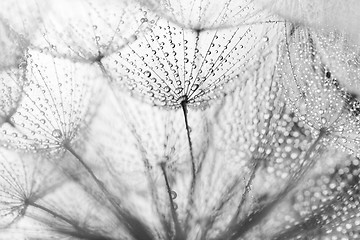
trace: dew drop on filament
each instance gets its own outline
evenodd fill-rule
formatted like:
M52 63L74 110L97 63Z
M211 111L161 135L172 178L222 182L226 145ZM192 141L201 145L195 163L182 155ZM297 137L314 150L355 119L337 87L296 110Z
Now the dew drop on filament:
M165 85L164 90L166 93L170 92L170 87L166 86Z
M53 129L52 136L58 139L62 137L62 133L61 130L57 129L55 129L54 131Z
M194 84L191 88L192 91L196 91L199 87L199 85L198 84Z
M170 191L171 197L172 199L176 199L177 197L177 193L176 192L172 190L171 193Z
M145 70L144 75L149 78L150 76L151 78L151 72L150 71L146 71Z

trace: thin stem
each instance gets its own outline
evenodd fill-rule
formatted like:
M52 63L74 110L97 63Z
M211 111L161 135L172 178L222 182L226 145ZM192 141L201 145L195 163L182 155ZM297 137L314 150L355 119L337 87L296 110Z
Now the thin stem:
M189 198L187 206L187 217L185 222L186 226L186 230L188 228L188 224L190 216L194 201L193 196L194 198L194 194L196 182L196 172L195 159L194 159L192 143L191 139L190 130L188 122L188 118L187 113L188 113L187 106L187 98L181 102L181 105L183 112L185 123L186 128L187 136L190 152L192 168L192 177L190 189Z
M167 189L169 199L170 203L171 210L172 216L174 222L175 228L175 235L174 240L186 239L184 237L184 236L183 232L180 226L177 215L174 205L174 203L172 195L172 191L169 183L168 178L166 173L165 164L163 161L160 166L163 174Z
M190 134L190 130L188 122L188 115L187 104L186 100L185 100L181 102L181 105L183 112L185 123L186 128L187 136L190 152L191 161L192 167L192 172L193 182L196 176L196 169L194 157L193 152L193 148Z
M97 177L92 170L83 160L81 156L77 154L75 150L70 146L68 145L64 145L65 149L71 153L79 162L86 170L91 176L103 193L110 198L108 190L106 189L104 185ZM118 207L117 203L116 206L117 207ZM112 201L113 200L109 201L112 202Z
M154 239L152 235L149 231L146 225L145 225L138 219L127 211L123 209L121 205L118 204L111 193L107 190L105 186L96 176L92 170L83 160L81 156L77 154L75 150L68 144L68 143L64 144L64 148L72 154L86 170L89 173L100 189L103 192L107 199L114 208L116 212L116 215L120 222L124 224L124 225L132 236L137 240L149 240Z
M63 216L44 206L38 204L34 202L29 202L28 205L41 210L53 216L54 217L59 219L65 222L74 228L77 232L75 233L71 231L66 231L66 235L67 234L74 236L74 235L79 238L91 240L110 240L113 238L106 237L104 236L91 233L89 230L85 230L81 228L75 223L69 219Z
M251 174L245 186L244 192L243 193L239 204L237 208L237 210L234 216L234 219L237 219L241 211L243 205L246 199L248 194L250 191L250 187L254 178L255 178L255 174L257 170L260 165L259 163L260 159L254 159L252 156L251 161L255 161L253 168L251 172Z

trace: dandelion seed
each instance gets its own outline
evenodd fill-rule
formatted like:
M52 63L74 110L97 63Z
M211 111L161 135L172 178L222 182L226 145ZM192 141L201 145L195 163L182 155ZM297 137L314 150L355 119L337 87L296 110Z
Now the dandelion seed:
M22 96L19 104L12 115L12 124L15 128L3 125L2 130L2 141L15 148L40 151L44 150L48 151L57 150L68 144L72 144L81 128L85 125L91 111L89 107L94 101L92 94L96 85L93 79L102 74L96 70L88 72L87 65L75 64L66 60L56 59L35 51L29 51L29 57L25 75L24 86L21 92Z
M53 58L54 57L35 51L29 51L29 56L25 86L23 92L24 96L19 107L13 117L15 129L8 126L3 126L1 139L6 146L20 150L29 150L47 154L51 156L57 156L60 160L65 152L70 153L89 175L118 215L119 221L123 222L131 235L136 238L142 236L151 239L151 236L146 226L125 209L121 205L121 199L115 199L85 160L76 149L75 144L81 135L80 131L88 125L97 106L97 100L101 95L101 80L102 74L99 69L95 68L91 71L88 71L89 64L79 63L74 63L70 60ZM99 92L95 98L94 91Z
M263 35L276 37L277 24L262 24L251 26L247 26L230 30L212 31L198 31L181 28L165 20L159 20L157 26L118 53L103 59L104 70L108 72L112 80L121 90L126 89L138 96L157 105L172 108L182 107L188 140L189 149L191 157L193 177L195 179L196 169L188 119L188 106L196 106L205 105L210 99L216 99L224 93L228 83L234 80L236 76L245 74L247 65L253 62L255 58L270 50L258 45Z
M144 193L140 197L144 194L151 199L150 206L153 211L153 218L160 220L160 224L155 224L153 219L148 220L160 230L174 234L173 230L167 230L167 224L173 222L173 211L176 211L176 218L183 219L188 198L189 190L190 164L186 133L182 131L183 121L181 111L171 111L164 109L160 109L142 102L136 100L123 94L119 94L116 99L120 104L119 113L113 116L113 106L110 119L116 119L116 124L112 124L112 130L105 139L98 139L104 143L108 143L101 146L106 154L114 146L123 146L116 155L122 156L123 161L118 158L114 158L109 155L112 159L108 159L110 166L109 168L122 179L120 175L129 176L124 179L127 183L132 182L132 192ZM196 125L192 126L193 141L195 148L195 158L196 160L204 149L206 144L206 121L203 112L199 111L190 118ZM177 231L181 236L180 226ZM110 144L108 137L112 139ZM164 183L168 182L168 186Z
M263 221L294 187L298 185L314 162L321 145L319 138L311 141L309 131L298 125L296 120L280 94L282 89L274 76L275 70L273 64L263 64L246 83L227 96L224 103L220 105L220 110L216 111L214 117L216 123L213 130L214 146L208 155L210 158L202 171L206 171L203 182L207 182L212 191L206 192L200 191L196 194L198 203L191 210L202 209L197 217L208 219L208 226L202 230L202 238L223 239L254 238L252 229L259 224L267 224ZM289 153L296 150L301 153L293 159ZM217 195L213 193L220 186L225 190ZM204 207L203 200L206 196L211 199ZM219 229L218 232L211 230L215 228ZM263 79L259 76L268 76ZM229 217L224 221L225 215ZM274 190L273 186L277 186Z
M174 107L181 107L182 101L191 106L198 106L205 103L211 99L216 99L226 92L226 85L234 80L247 74L247 69L251 69L251 65L263 56L265 57L275 50L272 44L277 42L279 24L271 23L259 24L224 30L211 30L207 31L184 29L164 20L159 20L157 26L150 30L147 34L143 34L136 42L130 44L119 52L103 59L104 68L116 86L121 89L128 89L138 96L143 96L144 100L149 101L159 106ZM268 42L261 41L263 35L268 37L272 40Z

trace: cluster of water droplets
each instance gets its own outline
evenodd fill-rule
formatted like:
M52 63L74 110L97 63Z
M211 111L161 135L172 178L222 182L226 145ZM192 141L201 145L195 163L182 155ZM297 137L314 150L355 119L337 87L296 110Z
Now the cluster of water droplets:
M2 149L0 155L0 200L0 224L1 228L4 228L23 218L29 202L34 202L46 195L55 188L63 180L53 165L41 158L34 158L24 155L8 151Z
M86 64L76 63L63 59L57 59L39 52L30 50L27 55L27 60L26 69L19 73L21 79L20 83L24 85L18 92L20 99L11 113L10 119L6 120L11 124L3 124L1 127L1 140L3 144L14 148L35 150L46 149L55 149L60 147L65 143L70 143L74 138L81 127L86 125L86 120L91 114L90 106L97 103L93 98L92 94L94 90L99 91L99 85L96 84L96 80L101 74L100 70L96 69L89 71ZM11 79L5 82L11 83ZM19 87L16 83L14 87ZM13 97L13 102L17 99ZM14 82L17 83L15 78Z
M320 237L332 239L344 239L342 238L354 239L358 238L359 220L360 214L358 210L359 203L358 198L359 191L358 189L359 159L332 152L329 154L325 154L328 162L332 161L336 158L340 158L342 161L335 160L336 165L328 169L322 169L314 173L311 177L299 190L292 198L293 203L289 212L293 214L293 218L288 225L285 231L278 235L276 239L305 238L313 238L315 239Z
M182 28L164 19L160 19L157 25L145 34L141 35L137 41L128 45L120 51L103 59L104 68L109 74L113 83L120 88L127 88L136 95L142 96L144 100L151 101L156 105L170 107L180 107L182 102L195 106L198 106L211 100L221 97L226 90L230 82L240 81L247 72L251 71L252 65L259 65L262 58L266 58L272 49L271 45L277 41L277 32L282 27L277 23L247 25L235 28L220 30L197 30Z
M357 103L358 101L351 88L346 88L342 83L341 79L346 79L349 75L340 73L338 69L339 65L335 65L328 61L333 53L330 51L323 51L324 41L320 41L311 29L290 24L287 29L287 38L284 44L283 56L280 61L278 67L278 74L287 92L286 94L288 102L293 108L296 113L299 120L305 123L315 131L325 131L331 135L328 141L344 150L357 154L358 150L359 134L359 118L357 114Z
M65 1L20 0L11 8L8 0L0 12L0 49L4 53L0 58L0 144L16 151L31 150L49 165L25 164L15 156L0 157L0 215L4 220L1 225L9 224L25 215L36 216L42 227L66 237L89 239L261 239L272 237L278 239L316 237L322 234L356 238L360 219L358 211L358 160L360 104L358 99L359 49L347 40L346 34L316 30L290 23L272 15L254 0L213 2L204 0L174 1L111 1L97 0ZM334 146L355 156L336 155L333 166L326 165L331 171L322 171L317 175L312 172L314 166L325 165L326 157L320 155ZM63 188L38 183L48 181L48 171L52 166L50 159L63 160L58 162ZM343 158L349 159L347 165L337 164ZM12 14L22 17L13 21Z

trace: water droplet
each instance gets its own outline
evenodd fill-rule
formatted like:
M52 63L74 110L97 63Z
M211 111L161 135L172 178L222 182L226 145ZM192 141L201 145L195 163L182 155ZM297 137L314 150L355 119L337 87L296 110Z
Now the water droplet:
M329 78L331 78L331 74L328 70L326 73L326 77Z
M192 91L196 91L199 87L199 85L198 84L194 84L191 88Z
M183 90L183 88L181 87L179 87L175 89L175 93L178 94L180 94Z
M55 129L54 131L53 129L52 135L53 137L58 138L58 139L62 137L62 133L61 130L57 129Z
M137 40L137 36L136 35L132 35L128 38L128 42L132 42Z
M150 71L146 71L145 70L144 75L149 78L150 76L151 78L151 72Z
M321 123L325 125L327 123L327 119L323 117L321 119Z
M166 86L165 85L164 90L166 93L170 92L170 87Z
M171 193L170 191L171 197L172 199L176 199L177 195L177 193L176 192L172 190Z
M146 18L141 18L140 21L142 23L144 23L148 21L148 19Z

